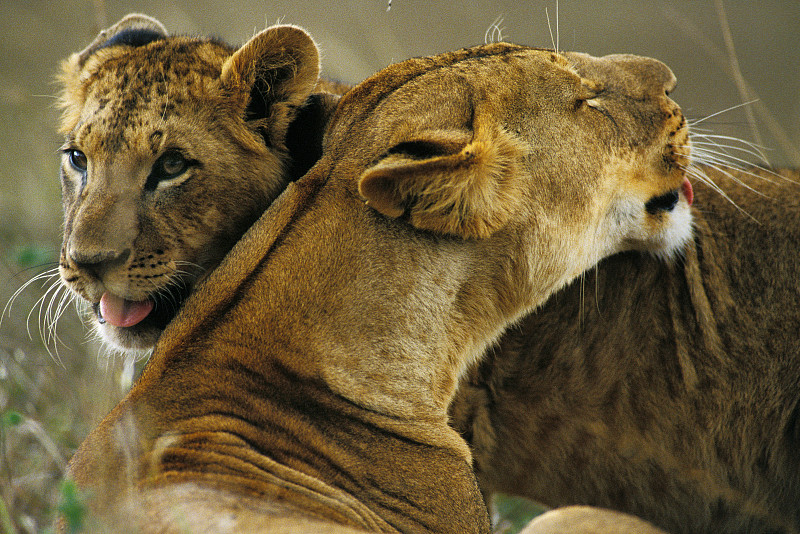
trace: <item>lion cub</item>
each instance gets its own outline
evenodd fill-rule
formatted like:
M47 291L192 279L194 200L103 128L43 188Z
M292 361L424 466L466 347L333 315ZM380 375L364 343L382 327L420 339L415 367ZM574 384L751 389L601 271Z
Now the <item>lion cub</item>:
M391 532L489 532L489 520L474 477L468 445L448 424L448 410L460 378L505 328L606 255L633 248L670 254L690 238L690 189L682 170L688 158L688 130L679 108L665 95L676 83L671 71L658 61L630 56L596 58L496 43L392 65L344 95L325 133L323 157L304 177L289 186L195 290L161 336L145 372L126 397L87 438L70 463L69 474L91 496L91 517L99 522L107 511L113 524L150 532L346 532L360 530Z
M318 90L319 56L316 44L303 29L277 25L258 34L238 50L212 39L169 36L161 23L144 15L130 14L101 34L85 49L62 64L61 131L65 136L61 174L64 210L64 230L60 261L61 280L78 298L92 306L91 323L105 341L122 351L150 350L200 278L213 268L291 179L301 176L319 156L323 124L338 98Z

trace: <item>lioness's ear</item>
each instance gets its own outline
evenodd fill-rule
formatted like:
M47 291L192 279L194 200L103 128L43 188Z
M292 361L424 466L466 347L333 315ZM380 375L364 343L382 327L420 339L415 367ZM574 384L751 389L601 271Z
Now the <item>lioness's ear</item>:
M227 59L222 68L221 81L234 97L234 112L240 115L262 134L269 145L284 143L287 129L299 106L305 101L317 83L320 69L318 48L309 34L299 27L287 25L269 27L255 36Z
M505 131L488 128L476 128L474 133L467 131L433 131L425 132L395 146L374 165L363 173L359 181L359 191L371 207L389 217L405 217L417 228L469 238L485 238L503 226L517 209L521 193L520 174L525 151L522 143Z

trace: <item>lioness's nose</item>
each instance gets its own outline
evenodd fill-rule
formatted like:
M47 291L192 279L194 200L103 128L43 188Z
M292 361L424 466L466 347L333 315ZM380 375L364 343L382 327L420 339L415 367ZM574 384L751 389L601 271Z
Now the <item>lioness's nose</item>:
M625 54L610 55L598 58L581 53L565 53L564 55L574 64L582 76L602 82L606 88L635 98L651 98L661 96L675 88L677 80L670 68L660 61L647 57Z
M638 84L645 90L651 94L659 94L672 91L676 86L677 82L677 78L669 67L662 62L652 58L630 55L605 56L613 61L629 72L638 80Z

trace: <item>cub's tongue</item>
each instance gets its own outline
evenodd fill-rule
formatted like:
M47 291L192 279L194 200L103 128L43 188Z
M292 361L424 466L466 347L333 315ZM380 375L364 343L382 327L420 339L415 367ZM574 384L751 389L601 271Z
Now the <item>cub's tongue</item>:
M106 292L101 296L100 307L100 312L104 320L111 325L118 327L128 327L136 325L144 319L152 310L154 305L152 301L148 300L144 301L129 301Z
M688 179L689 178L684 178L682 186L682 190L685 198L686 198L688 204L692 206L694 194L692 186Z

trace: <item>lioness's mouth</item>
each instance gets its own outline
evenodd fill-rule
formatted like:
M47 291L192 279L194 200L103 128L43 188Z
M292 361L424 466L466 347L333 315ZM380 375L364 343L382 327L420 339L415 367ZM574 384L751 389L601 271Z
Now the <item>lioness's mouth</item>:
M646 202L645 207L648 213L653 214L663 211L670 211L675 208L680 198L681 191L690 206L693 202L693 189L688 179L685 178L680 188L672 190L664 194L652 198Z
M187 284L182 284L169 287L153 294L147 300L133 301L122 298L109 292L105 292L98 303L93 304L93 310L100 324L107 324L119 328L129 328L133 329L156 328L163 330L175 316L192 288Z

